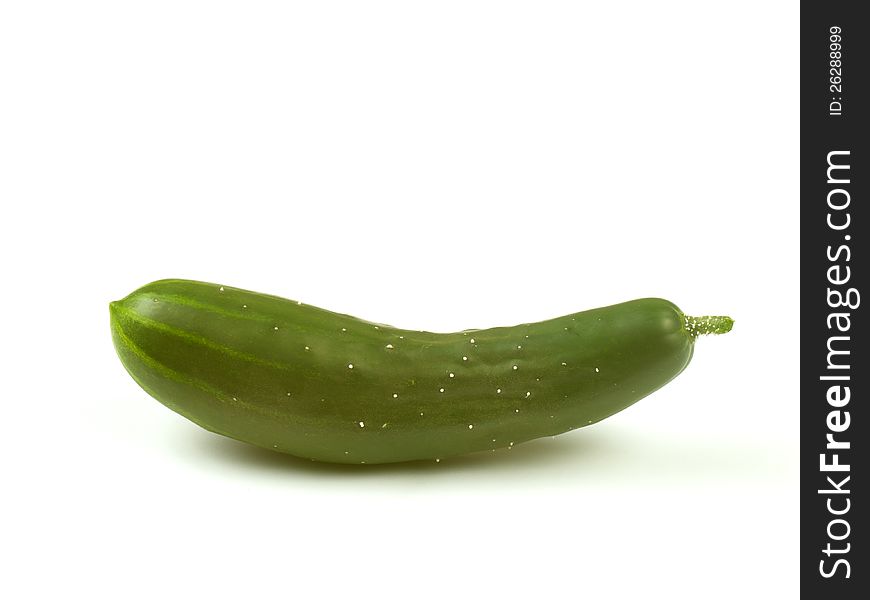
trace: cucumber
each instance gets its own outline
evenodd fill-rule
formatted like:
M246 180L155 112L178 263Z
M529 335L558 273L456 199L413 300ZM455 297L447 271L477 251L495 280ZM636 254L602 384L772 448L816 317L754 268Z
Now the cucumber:
M678 375L689 364L697 335L730 331L733 321L727 317L687 317L671 302L650 297L528 324L443 334L394 328L269 295L208 283L183 280L162 280L144 286L122 300L110 303L111 327L116 352L131 377L152 397L205 429L261 447L319 461L369 464L440 458L477 451L511 447L527 440L560 434L598 422L650 394Z

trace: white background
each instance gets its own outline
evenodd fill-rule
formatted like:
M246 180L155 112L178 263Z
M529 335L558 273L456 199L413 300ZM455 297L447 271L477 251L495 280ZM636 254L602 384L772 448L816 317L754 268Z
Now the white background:
M732 2L726 7L694 2L172 2L8 2L0 10L0 192L2 203L3 474L0 596L7 598L457 598L569 597L784 598L797 597L798 486L798 6L787 2ZM440 331L533 321L638 297L662 295L692 314L729 314L737 320L731 335L700 340L692 364L677 380L631 408L593 427L499 452L431 463L365 468L320 466L254 449L201 430L150 398L126 375L111 345L107 304L151 280L168 277L199 279L282 295L377 322Z

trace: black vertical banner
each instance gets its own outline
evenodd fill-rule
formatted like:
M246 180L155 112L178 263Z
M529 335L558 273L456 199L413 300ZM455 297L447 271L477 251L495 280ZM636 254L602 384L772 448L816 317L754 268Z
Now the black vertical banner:
M867 259L867 239L870 235L870 186L870 158L867 120L870 104L868 96L870 20L859 17L858 10L867 8L863 3L827 2L801 2L801 151L801 366L801 589L806 598L865 599L870 592L870 564L867 560L868 473L864 456L869 442L866 405L870 400L870 362L865 351L868 344L868 315L870 296L863 298L870 264Z

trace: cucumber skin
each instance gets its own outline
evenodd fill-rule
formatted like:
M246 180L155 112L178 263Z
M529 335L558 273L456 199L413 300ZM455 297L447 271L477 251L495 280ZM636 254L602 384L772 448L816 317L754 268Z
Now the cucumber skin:
M536 438L559 434L603 420L656 390L678 375L690 362L695 342L679 309L669 301L649 297L535 323L443 334L397 329L272 296L209 283L181 280L162 280L148 284L110 306L113 342L124 367L142 388L161 403L208 430L261 447L323 462L369 464L440 458L477 451L507 447Z

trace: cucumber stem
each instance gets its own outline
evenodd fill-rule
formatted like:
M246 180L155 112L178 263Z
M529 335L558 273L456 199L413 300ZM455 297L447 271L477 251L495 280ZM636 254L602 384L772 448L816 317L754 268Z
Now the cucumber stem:
M692 337L696 337L700 335L712 334L717 335L726 333L732 330L734 320L727 316L705 316L699 317L685 316L685 323L686 329Z

